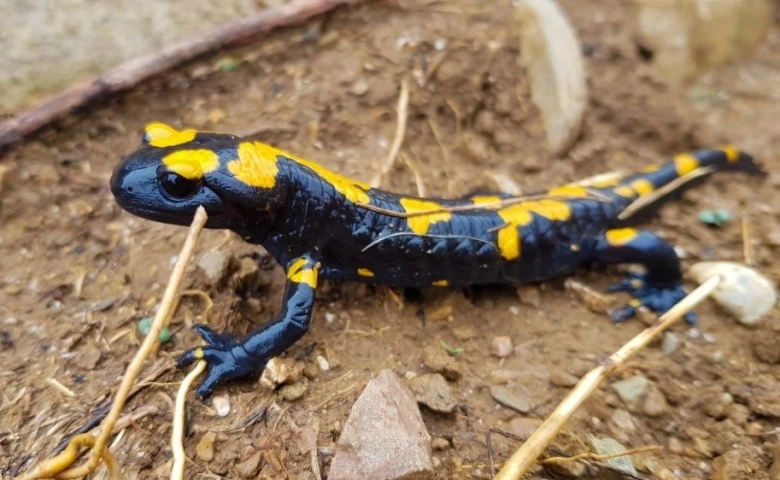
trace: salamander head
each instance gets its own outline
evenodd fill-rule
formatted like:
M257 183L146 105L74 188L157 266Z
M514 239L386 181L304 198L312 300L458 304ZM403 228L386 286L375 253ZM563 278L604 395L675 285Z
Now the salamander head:
M189 225L198 206L203 205L209 216L207 228L230 228L243 235L247 234L245 226L250 216L257 229L257 222L271 222L275 208L284 204L285 193L278 181L277 157L264 149L272 148L255 142L244 141L233 135L199 132L189 129L180 131L162 123L152 123L146 127L141 147L117 165L110 181L111 189L117 202L123 209L141 217L170 224Z

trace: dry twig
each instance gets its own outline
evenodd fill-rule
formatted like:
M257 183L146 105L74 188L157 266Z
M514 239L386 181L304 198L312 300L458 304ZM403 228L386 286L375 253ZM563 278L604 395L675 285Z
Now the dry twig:
M183 478L184 466L186 458L182 442L184 432L185 420L185 408L186 396L193 382L205 369L207 365L205 361L201 360L196 363L194 368L190 371L182 382L177 393L173 423L171 442L174 460L170 480L179 480Z
M199 56L218 49L246 43L275 28L296 24L341 5L356 3L361 0L294 0L289 3L267 9L249 17L240 19L204 34L160 50L156 53L132 59L110 70L101 76L78 84L58 94L41 104L0 123L0 150L77 108L96 100L132 87L144 80L178 66Z
M397 127L395 136L389 153L385 161L378 172L370 182L371 188L376 188L380 186L383 176L387 174L393 166L400 150L405 136L408 115L409 91L409 86L408 82L405 78L401 83L401 88L397 108Z
M624 345L604 363L586 374L538 429L523 444L504 465L494 480L518 480L523 475L576 410L618 366L625 362L707 297L718 285L721 280L719 276L713 276L659 318L656 324L644 330Z
M207 216L203 208L199 206L181 252L175 265L152 325L140 348L127 368L116 394L109 413L101 424L100 432L93 443L91 434L86 436L91 440L85 444L84 435L80 435L74 438L64 452L52 459L40 463L19 479L28 480L53 477L68 479L86 476L96 468L101 458L109 465L110 453L105 449L114 426L121 413L136 378L147 358L159 343L158 336L169 320L185 270L193 253L199 235L205 225ZM78 467L67 469L78 458L81 446L92 446L92 454L87 462ZM71 455L75 448L76 455Z

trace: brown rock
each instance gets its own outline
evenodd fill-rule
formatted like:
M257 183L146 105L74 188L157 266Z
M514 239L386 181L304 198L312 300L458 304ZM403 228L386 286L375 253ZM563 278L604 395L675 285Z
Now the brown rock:
M259 471L262 458L262 452L258 451L245 460L236 465L235 470L239 477L244 478L256 478Z
M650 385L646 391L642 403L642 413L647 416L652 417L657 417L662 415L668 411L668 404L665 397L658 387L654 385Z
M501 358L509 356L512 353L513 349L511 338L507 336L497 336L492 339L491 346L491 354L497 357Z
M329 480L370 479L433 478L433 467L431 455L431 439L425 427L413 395L391 370L383 370L376 378L370 381L355 403L342 431L331 465Z
M214 457L214 444L216 440L216 432L206 432L197 444L195 448L195 453L198 459L202 461L207 463L211 461Z
M568 373L564 371L559 370L555 370L549 375L549 380L552 385L559 387L569 388L574 386L580 381L577 377Z
M411 379L408 383L409 387L414 394L418 402L436 411L444 413L450 413L454 410L456 405L453 399L451 390L443 375L437 374L424 374Z
M712 465L711 480L769 480L769 475L766 471L761 456L760 450L756 447L745 447L731 450L713 460Z
M461 378L461 373L455 359L447 354L441 347L435 346L429 346L424 349L422 356L422 362L425 367L434 372L442 374L448 381L455 381Z

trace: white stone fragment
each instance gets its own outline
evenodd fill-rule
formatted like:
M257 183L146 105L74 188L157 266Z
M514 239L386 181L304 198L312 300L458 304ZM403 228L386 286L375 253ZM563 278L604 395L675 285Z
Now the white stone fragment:
M699 284L703 283L714 275L719 275L722 279L712 296L723 308L741 323L748 325L756 324L763 315L773 308L777 300L777 295L775 287L768 279L752 268L734 262L701 262L692 266L690 270L691 275Z

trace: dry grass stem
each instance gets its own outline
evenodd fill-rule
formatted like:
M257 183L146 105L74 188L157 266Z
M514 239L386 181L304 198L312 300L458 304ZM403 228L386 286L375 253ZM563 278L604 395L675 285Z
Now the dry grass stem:
M676 322L713 292L721 280L719 276L713 276L659 318L656 324L644 330L609 357L608 361L587 373L562 401L555 410L534 433L521 446L504 465L494 480L517 480L521 478L576 410L600 385L616 368L647 345L655 338Z
M183 478L184 467L186 458L182 442L185 424L185 411L186 395L195 379L204 371L207 364L202 360L197 362L195 366L186 376L177 392L173 422L173 426L171 438L171 442L174 460L170 478L173 480L179 480Z
M401 83L401 89L398 102L397 111L397 127L394 139L387 157L379 171L370 182L371 188L378 188L381 184L382 179L392 168L399 153L405 136L408 114L408 106L410 94L408 80L404 79Z

